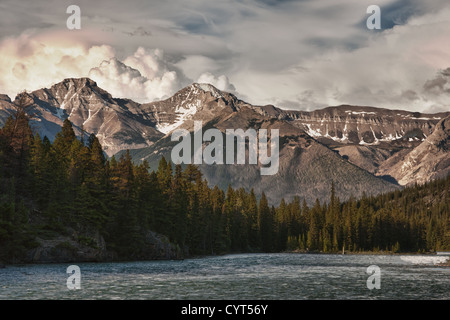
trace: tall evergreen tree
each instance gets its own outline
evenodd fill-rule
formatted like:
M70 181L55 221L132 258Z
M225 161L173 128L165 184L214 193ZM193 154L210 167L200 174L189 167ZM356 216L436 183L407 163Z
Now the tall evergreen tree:
M273 249L273 240L274 242L273 233L273 218L272 213L267 200L265 193L263 192L259 203L258 214L258 220L259 230L261 242L261 247L262 251L267 252L271 252Z

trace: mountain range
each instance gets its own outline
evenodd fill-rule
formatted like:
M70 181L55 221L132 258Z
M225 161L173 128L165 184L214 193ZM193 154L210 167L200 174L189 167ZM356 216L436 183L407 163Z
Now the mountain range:
M48 88L20 94L13 101L7 95L0 95L0 127L15 110L15 105L22 95L26 95L31 104L27 111L31 118L31 125L34 131L53 140L66 118L70 120L79 137L96 134L107 156L120 157L127 149L135 162L148 161L152 170L156 168L162 156L170 159L171 150L177 142L171 141L171 132L178 128L188 129L193 135L193 121L202 121L204 129L215 128L224 133L226 129L278 129L280 137L279 144L279 169L277 174L269 176L260 176L260 165L249 164L217 165L199 164L200 169L210 185L216 185L225 190L230 185L234 188L254 189L257 194L265 193L270 203L277 206L282 198L289 200L296 196L312 205L316 199L323 201L329 200L331 186L334 182L337 196L342 200L367 194L375 194L398 189L410 184L426 182L430 179L447 176L450 170L449 134L450 130L450 112L430 114L363 106L340 105L313 111L284 110L272 105L258 106L247 103L230 93L219 90L212 85L195 83L182 89L168 99L142 104L126 99L114 98L89 78L69 78Z

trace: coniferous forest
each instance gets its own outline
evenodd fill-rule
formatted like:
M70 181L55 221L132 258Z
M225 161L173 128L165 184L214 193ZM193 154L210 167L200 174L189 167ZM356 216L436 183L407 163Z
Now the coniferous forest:
M313 252L354 252L367 251L422 252L450 250L450 177L380 195L342 201L334 195L334 185L330 185L330 198L328 202L308 206L304 200L296 197L291 203L281 199L279 207L269 206L265 195L230 187L225 191L209 186L195 165L187 165L184 169L179 165L174 165L162 158L156 171L150 172L146 162L135 166L128 153L118 159L105 157L98 139L93 134L85 141L75 135L71 123L67 119L53 142L32 132L25 108L18 108L17 113L8 120L0 132L0 261L19 260L26 250L37 245L36 237L46 231L63 233L67 226L81 225L95 228L103 237L109 250L114 251L120 259L137 259L145 248L142 230L150 230L163 235L189 255L202 255L238 252L280 252L288 250L297 250ZM31 214L43 216L47 222L38 228L29 223ZM88 243L90 239L79 239Z

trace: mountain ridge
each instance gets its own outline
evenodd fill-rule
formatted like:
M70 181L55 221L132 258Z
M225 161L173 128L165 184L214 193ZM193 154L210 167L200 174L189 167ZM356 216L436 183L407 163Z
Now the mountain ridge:
M248 189L255 185L259 192L266 192L273 204L283 196L301 196L311 202L315 193L321 200L328 199L331 182L343 184L337 190L338 195L344 198L360 195L364 191L383 192L398 188L396 181L405 182L387 168L391 160L392 166L432 136L438 122L449 116L450 112L430 114L364 106L341 105L310 111L284 110L272 105L258 106L249 104L231 93L222 91L209 84L194 83L180 90L171 97L164 100L140 104L129 99L113 98L111 94L97 86L96 82L88 78L68 78L50 87L27 93L32 99L32 125L36 131L52 140L65 119L70 119L78 136L95 134L109 157L118 156L126 150L131 150L134 161L150 160L153 167L157 164L157 158L168 154L174 143L169 141L171 132L179 127L192 131L194 121L202 121L205 127L214 127L223 132L227 129L247 129L280 128L280 168L281 176L260 178L258 167L247 166L200 166L204 175L213 184L221 183L224 189L227 184ZM14 110L14 103L7 95L0 95L0 126ZM447 160L449 152L445 151L441 156L440 171L447 172L450 165ZM336 175L330 168L340 173ZM317 164L322 163L322 170ZM443 131L449 130L447 125Z
M382 166L380 170L381 174L388 174L394 177L402 185L408 185L416 183L423 183L431 179L446 177L450 172L450 115L439 121L433 133L429 136L419 145L404 156L399 158L392 158L400 161L386 161Z

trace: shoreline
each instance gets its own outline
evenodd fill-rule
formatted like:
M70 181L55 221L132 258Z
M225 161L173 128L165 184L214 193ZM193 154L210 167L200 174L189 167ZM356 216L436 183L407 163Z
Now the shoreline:
M405 252L383 251L382 250L378 251L345 251L343 254L341 251L329 252L317 251L295 250L291 250L287 251L279 252L281 253L293 253L316 254L327 254L350 255L425 255L438 256L437 252L409 252L405 251ZM450 259L450 252L449 251L447 255ZM446 256L444 255L439 255L442 256Z
M444 262L437 265L439 266L450 267L450 257L449 257L446 262Z
M89 263L120 263L146 261L181 261L191 259L197 259L217 257L228 255L249 254L300 254L323 255L371 255L375 256L380 255L406 255L429 256L448 256L447 261L436 265L450 267L450 254L446 255L439 255L435 252L417 253L419 252L403 252L381 251L372 251L350 252L330 252L296 250L290 250L292 251L274 252L232 252L219 254L205 255L195 255L177 259L161 259L139 260L108 260L100 261L102 260L88 261L71 261L39 262L28 262L8 263L0 262L0 269L6 268L9 266L17 266L55 264L66 264Z

